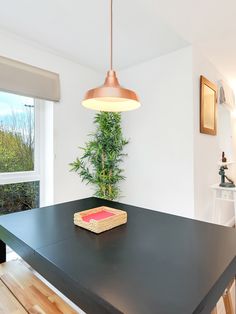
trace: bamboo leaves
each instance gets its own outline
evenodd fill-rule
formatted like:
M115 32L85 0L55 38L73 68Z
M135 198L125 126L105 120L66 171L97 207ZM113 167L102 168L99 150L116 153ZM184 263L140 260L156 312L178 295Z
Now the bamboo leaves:
M83 152L82 156L71 163L71 170L77 172L85 184L92 184L95 189L95 196L106 199L112 200L117 199L120 195L119 182L124 179L123 170L119 167L126 155L123 152L124 146L128 144L127 140L123 138L121 124L121 117L120 113L102 112L95 115L94 122L96 126L96 130L95 133L89 135L92 139L86 143L84 148L82 148Z

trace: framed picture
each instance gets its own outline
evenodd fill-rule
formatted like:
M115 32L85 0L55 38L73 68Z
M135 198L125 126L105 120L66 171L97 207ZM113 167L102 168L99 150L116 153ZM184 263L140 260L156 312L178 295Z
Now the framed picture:
M206 134L212 135L216 135L217 133L217 120L216 122L217 114L217 86L205 78L206 77L201 76L200 79L200 132Z

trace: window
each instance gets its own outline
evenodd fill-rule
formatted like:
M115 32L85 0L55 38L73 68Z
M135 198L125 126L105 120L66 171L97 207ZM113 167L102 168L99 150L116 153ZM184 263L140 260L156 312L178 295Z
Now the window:
M28 209L39 206L39 181L40 179L39 164L39 107L35 99L8 93L0 92L0 214L16 211Z

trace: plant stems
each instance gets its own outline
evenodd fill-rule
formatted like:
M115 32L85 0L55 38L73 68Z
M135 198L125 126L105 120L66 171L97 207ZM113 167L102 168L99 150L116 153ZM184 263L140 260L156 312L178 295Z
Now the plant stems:
M81 157L76 159L71 165L71 170L77 172L84 183L92 185L95 189L95 196L111 200L117 199L120 195L119 182L125 179L123 170L120 166L125 156L126 156L123 151L128 142L127 140L123 138L121 123L121 114L119 113L102 112L95 115L94 119L94 123L96 126L96 131L92 134L90 134L90 140L86 143L84 148L82 148L83 153Z

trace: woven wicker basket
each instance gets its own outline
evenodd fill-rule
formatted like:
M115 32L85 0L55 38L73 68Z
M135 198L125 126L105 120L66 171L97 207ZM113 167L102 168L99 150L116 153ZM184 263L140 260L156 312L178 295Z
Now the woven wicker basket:
M86 229L95 233L100 233L111 229L118 226L126 223L127 221L127 213L124 211L104 206L103 206L91 209L80 212L75 213L74 216L74 224L78 226ZM98 220L94 219L92 219L86 220L87 217L95 216L101 212L106 213L111 216L104 218Z

